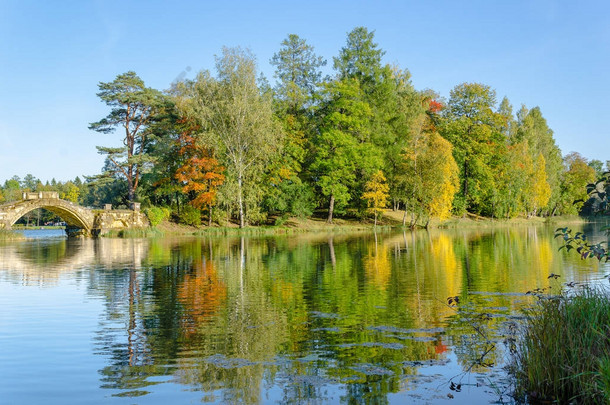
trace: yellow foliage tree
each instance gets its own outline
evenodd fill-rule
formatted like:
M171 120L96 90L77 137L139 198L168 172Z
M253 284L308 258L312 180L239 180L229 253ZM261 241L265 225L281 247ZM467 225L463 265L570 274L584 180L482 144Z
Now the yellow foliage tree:
M426 200L426 210L431 217L436 217L442 220L449 218L451 214L452 205L454 197L458 189L459 183L458 174L459 170L452 153L452 144L435 132L430 135L427 149L423 159L426 175L424 178L424 188L429 196Z
M64 199L73 202L78 202L78 199L80 195L80 189L75 184L71 182L67 182L65 186L65 192L60 196Z
M378 170L365 185L365 191L363 194L362 199L367 200L368 212L374 214L375 222L375 227L377 223L378 214L382 214L383 210L387 205L389 194L389 187L386 183L386 179L381 170Z
M551 189L547 179L546 166L546 162L541 152L537 158L534 167L533 177L532 198L531 204L532 212L531 210L532 215L536 215L537 211L547 206L551 196Z
M412 214L412 221L411 226L413 227L417 221L413 214L417 214L417 218L423 216L426 220L426 228L431 217L446 219L450 216L454 197L459 187L459 169L453 156L453 148L450 142L445 139L436 132L422 132L414 145L405 151L404 158L404 169L403 178L409 195L408 200Z

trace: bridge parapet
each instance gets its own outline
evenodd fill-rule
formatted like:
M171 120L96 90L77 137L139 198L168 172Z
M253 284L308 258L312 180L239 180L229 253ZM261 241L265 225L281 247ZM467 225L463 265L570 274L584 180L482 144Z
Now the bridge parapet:
M23 192L22 195L22 199L25 200L46 199L59 199L59 193L54 191L42 191L40 192Z
M94 235L102 235L112 230L119 230L133 228L147 228L151 226L146 215L139 211L131 210L95 210L94 212L95 218L93 224L93 230Z

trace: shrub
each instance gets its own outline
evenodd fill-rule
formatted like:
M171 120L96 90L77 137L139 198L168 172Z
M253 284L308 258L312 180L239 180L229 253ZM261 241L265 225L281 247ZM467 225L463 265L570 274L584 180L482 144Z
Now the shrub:
M157 207L153 206L145 209L144 211L148 218L151 224L151 226L155 227L164 220L170 218L170 210L165 207Z
M181 210L178 217L179 222L186 225L197 226L201 225L201 211L198 209L190 205L184 205Z
M309 185L302 183L300 179L296 176L281 182L274 188L268 191L268 195L264 198L264 209L272 213L276 213L282 215L287 214L298 217L303 218L311 216L315 207L315 196L313 190Z

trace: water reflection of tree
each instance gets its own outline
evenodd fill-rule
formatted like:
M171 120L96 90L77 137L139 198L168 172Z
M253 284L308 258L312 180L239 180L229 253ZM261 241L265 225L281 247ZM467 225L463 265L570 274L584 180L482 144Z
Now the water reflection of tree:
M499 328L518 304L510 296L481 294L523 291L525 285L542 284L558 264L543 252L554 250L551 240L536 231L507 229L488 232L424 232L354 236L309 237L306 243L291 238L227 238L153 242L146 267L98 272L96 285L106 297L107 311L97 348L110 359L103 371L105 387L135 392L147 386L150 375L171 375L177 381L208 393L217 393L219 401L256 403L263 400L260 394L270 387L281 388L284 402L302 402L324 399L326 385L345 386L345 401L385 402L388 393L404 389L404 381L418 368L404 362L444 359L452 349L465 370L488 349L488 342L472 330L467 305L486 310L491 314L478 322L487 329ZM503 353L496 347L485 355L484 362L495 363ZM458 308L447 307L447 296L459 296ZM425 331L435 327L444 327L435 332ZM487 368L482 365L472 370L483 371Z

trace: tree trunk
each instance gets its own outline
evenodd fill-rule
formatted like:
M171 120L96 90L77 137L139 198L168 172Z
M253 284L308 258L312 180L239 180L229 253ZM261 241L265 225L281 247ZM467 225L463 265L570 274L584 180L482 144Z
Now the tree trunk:
M211 227L212 225L212 206L210 203L208 206L208 226Z
M128 200L130 204L131 205L134 201L135 203L135 191L133 182L132 178L128 178Z
M335 199L334 195L331 195L330 199L329 210L328 214L327 223L332 224L333 216L333 214Z
M374 225L376 228L377 224L377 211L375 211L374 218Z
M416 217L413 213L412 215L410 227L412 230L415 229L416 225L419 220L421 214L418 214Z
M404 214L403 216L402 225L403 227L406 226L407 210L406 206L405 208Z
M244 213L243 205L242 188L242 176L241 173L238 177L238 194L239 214L240 228L244 228L245 224Z

